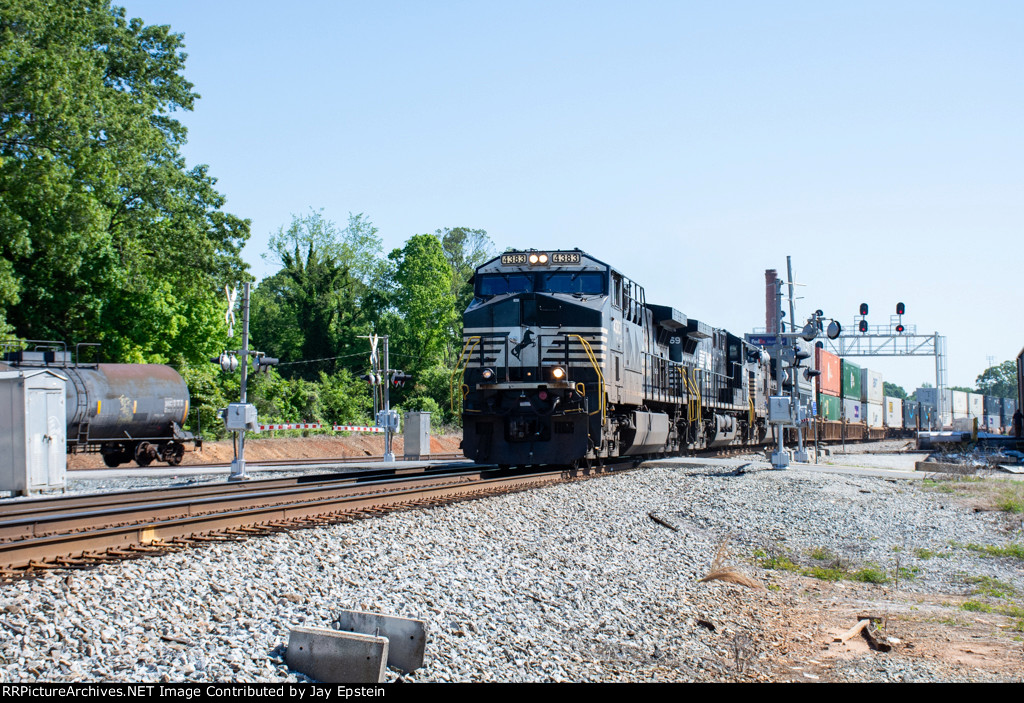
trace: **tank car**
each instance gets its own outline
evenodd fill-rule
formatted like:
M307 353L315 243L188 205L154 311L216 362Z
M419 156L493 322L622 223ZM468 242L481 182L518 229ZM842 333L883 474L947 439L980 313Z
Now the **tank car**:
M771 384L768 355L737 336L687 316L672 307L647 303L643 287L605 263L578 250L507 252L478 267L473 280L475 298L463 314L464 345L453 380L453 405L461 397L464 426L463 453L473 461L503 465L574 465L616 457L651 457L708 447L762 442L767 436L767 402Z
M147 466L156 460L176 465L181 462L188 442L201 447L201 440L182 428L188 414L190 398L187 386L178 372L169 366L154 364L82 364L72 362L69 351L11 351L4 355L6 365L13 368L44 367L52 369L66 378L67 453L99 452L108 468L134 460L139 466Z

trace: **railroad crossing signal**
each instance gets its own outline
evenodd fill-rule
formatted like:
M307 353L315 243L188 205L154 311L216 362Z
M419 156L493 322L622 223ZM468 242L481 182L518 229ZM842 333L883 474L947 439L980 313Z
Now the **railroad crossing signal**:
M267 373L270 367L278 365L279 359L277 358L269 357L263 354L257 354L255 361L256 372Z
M392 384L396 387L404 387L405 383L412 379L412 375L404 373L402 370L395 370L392 375Z
M373 386L382 384L382 380L380 374L368 373L360 376L361 379L365 381L370 385Z

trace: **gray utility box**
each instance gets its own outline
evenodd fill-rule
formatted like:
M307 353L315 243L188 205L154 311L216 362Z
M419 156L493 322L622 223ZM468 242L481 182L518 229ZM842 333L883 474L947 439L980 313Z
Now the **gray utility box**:
M65 396L66 378L52 369L33 369L32 370L0 371L0 490L22 495L44 492L65 490L66 485L66 423Z
M430 456L430 412L407 412L405 416L404 441L404 460L416 460Z

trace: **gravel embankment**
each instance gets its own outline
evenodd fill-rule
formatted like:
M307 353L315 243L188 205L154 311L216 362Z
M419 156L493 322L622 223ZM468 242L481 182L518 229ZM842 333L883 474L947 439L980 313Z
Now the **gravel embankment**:
M727 536L735 562L756 578L766 574L749 562L754 549L801 551L823 546L855 563L891 568L896 546L906 567L915 565L915 548L945 549L950 556L928 561L920 576L900 589L957 593L964 573L983 573L1024 588L1019 562L979 558L950 546L950 542L1002 543L994 514L971 512L902 480L759 470L737 475L724 461L708 466L662 463L651 469L424 511L397 513L371 520L199 548L177 554L43 577L0 587L0 681L304 681L282 663L291 626L329 626L339 608L353 608L423 619L428 625L427 663L407 679L417 681L658 681L731 680L736 643L747 641L753 673L777 643L758 633L761 622L785 612L793 596L721 583L698 583ZM971 680L927 663L847 666L849 680ZM677 533L651 520L650 512L680 529Z

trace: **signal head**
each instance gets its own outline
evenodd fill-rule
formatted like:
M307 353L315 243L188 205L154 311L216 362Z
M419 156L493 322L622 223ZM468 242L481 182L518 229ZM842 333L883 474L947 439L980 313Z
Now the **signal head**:
M865 317L868 313L868 304L866 303L861 303L859 309L859 314Z
M868 330L868 324L866 320L861 320L859 323L859 331L863 333L867 332Z
M905 314L905 307L904 303L900 302L896 304L896 313L897 315L901 315Z
M902 334L905 330L905 326L901 324L897 324L896 329L897 333L898 333Z

